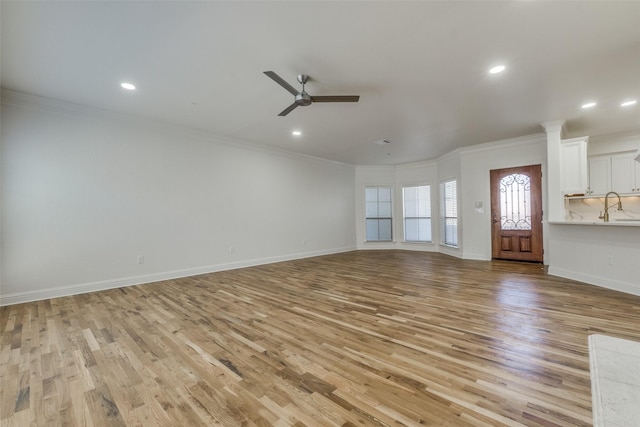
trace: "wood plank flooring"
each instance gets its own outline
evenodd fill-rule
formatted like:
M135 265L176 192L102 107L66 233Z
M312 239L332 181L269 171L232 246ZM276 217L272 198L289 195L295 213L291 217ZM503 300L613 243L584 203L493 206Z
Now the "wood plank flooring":
M587 336L593 332L640 341L640 298L547 275L539 265L502 262L465 261L439 254L398 251L358 251L5 307L0 309L0 424L4 426L268 426L416 426L589 426L592 422Z

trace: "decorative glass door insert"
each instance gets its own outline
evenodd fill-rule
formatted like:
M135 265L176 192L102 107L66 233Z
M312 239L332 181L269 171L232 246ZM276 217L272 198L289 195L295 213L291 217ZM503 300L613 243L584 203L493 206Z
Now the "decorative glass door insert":
M500 179L500 221L502 230L531 230L531 180L529 176L523 174L515 173L506 176Z

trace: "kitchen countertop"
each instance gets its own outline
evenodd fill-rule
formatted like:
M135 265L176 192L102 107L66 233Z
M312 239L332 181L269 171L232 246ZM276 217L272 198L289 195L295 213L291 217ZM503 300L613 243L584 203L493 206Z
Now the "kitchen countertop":
M610 226L621 227L619 226L628 227L640 227L640 220L621 220L617 221L613 220L609 222L600 221L597 222L593 221L547 221L547 223L555 225L576 225L599 226Z

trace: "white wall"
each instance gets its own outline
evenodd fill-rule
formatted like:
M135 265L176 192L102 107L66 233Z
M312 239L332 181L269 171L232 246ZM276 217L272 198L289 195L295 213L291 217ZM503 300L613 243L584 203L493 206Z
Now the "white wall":
M549 253L549 273L555 275L633 294L640 295L640 226L590 225L566 224L550 224Z
M461 204L459 215L461 215L463 232L461 236L463 252L462 257L468 259L491 260L491 209L490 186L490 170L541 164L543 175L542 193L543 205L543 211L546 211L546 187L545 183L546 169L546 136L541 134L520 138L479 145L462 150L460 154L461 160ZM475 213L476 202L482 203L482 213Z
M57 102L39 102L38 98L15 95L8 101L3 97L2 120L2 283L0 304L7 304L244 266L355 249L354 202L355 167L349 165L239 145L211 135L108 113L77 108ZM138 256L144 256L144 264L138 264Z
M490 185L489 178L490 170L503 168L541 164L543 171L543 211L546 203L546 193L544 182L546 163L546 137L543 133L525 137L476 145L454 151L434 161L394 166L357 166L356 171L356 224L358 249L401 249L435 251L467 259L491 260ZM431 185L433 225L433 244L424 244L402 243L402 186L425 184ZM394 242L365 242L365 216L364 187L377 185L392 186L394 190ZM447 246L440 243L440 182L455 178L458 182L459 230L459 244L457 248ZM482 202L484 213L475 213L476 202Z
M617 152L632 151L638 150L640 146L640 133L636 132L628 132L622 133L590 137L588 145L588 156L597 155Z
M435 161L395 166L353 166L269 150L186 129L14 94L9 100L3 95L0 164L2 191L0 305L197 274L205 272L356 249L401 249L437 251L468 259L491 260L489 170L531 164L543 164L543 208L547 217L548 148L541 134L458 149ZM638 266L640 227L602 228L588 226L545 225L545 262L552 274L640 294ZM402 186L431 184L433 223L433 244L402 243ZM364 189L368 185L388 185L394 189L394 243L365 242ZM459 180L459 248L439 244L440 181L452 178ZM623 148L637 142L638 136L625 134L591 138L590 150L592 154L614 147ZM484 213L475 213L476 201L483 203Z

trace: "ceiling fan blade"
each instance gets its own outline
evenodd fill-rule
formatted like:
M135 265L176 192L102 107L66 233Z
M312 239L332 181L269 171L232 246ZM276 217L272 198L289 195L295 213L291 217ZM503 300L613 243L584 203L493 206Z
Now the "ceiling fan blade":
M280 113L279 112L278 116L285 116L291 112L291 111L297 107L298 107L298 103L297 105L295 102L289 106L284 110Z
M284 88L295 96L299 94L300 92L298 91L292 86L274 72L272 71L265 71L264 74L271 78L273 80Z
M311 98L312 102L358 102L359 98L359 96L312 96Z

